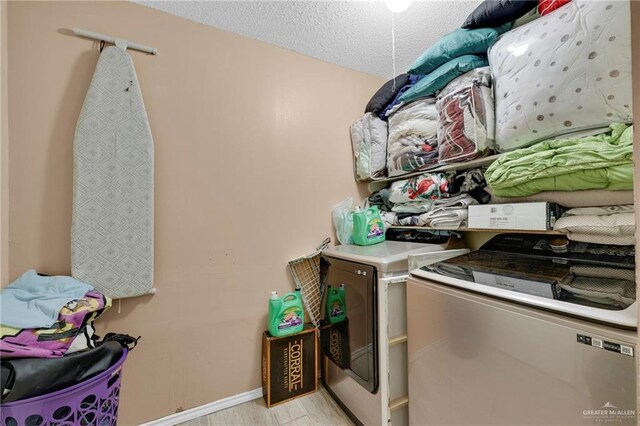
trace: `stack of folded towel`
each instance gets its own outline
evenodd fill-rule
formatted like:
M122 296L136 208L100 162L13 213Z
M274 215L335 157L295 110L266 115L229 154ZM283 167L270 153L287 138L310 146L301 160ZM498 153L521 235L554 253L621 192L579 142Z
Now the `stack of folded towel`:
M474 204L478 204L478 202L468 194L463 194L453 197L434 200L432 208L429 212L424 215L425 222L431 227L436 228L456 229L462 226L466 226L466 222L468 217L468 206Z

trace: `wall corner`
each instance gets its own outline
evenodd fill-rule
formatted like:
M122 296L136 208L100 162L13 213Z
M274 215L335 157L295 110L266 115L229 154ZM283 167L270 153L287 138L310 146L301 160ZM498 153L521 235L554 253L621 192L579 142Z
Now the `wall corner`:
M9 152L9 133L8 129L9 125L8 96L8 10L9 6L7 1L2 0L0 3L0 286L8 285L9 273L8 269L9 261L9 176L8 170L9 164L8 156Z

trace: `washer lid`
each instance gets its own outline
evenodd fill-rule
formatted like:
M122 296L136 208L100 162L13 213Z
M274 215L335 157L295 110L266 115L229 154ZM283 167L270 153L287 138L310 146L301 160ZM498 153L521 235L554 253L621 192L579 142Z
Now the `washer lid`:
M377 268L380 273L390 272L407 271L408 267L408 256L412 254L418 254L445 250L442 245L394 241L385 241L371 246L343 245L328 248L323 250L322 254L329 257L337 258L371 265Z
M422 267L409 271L413 276L507 300L586 319L634 329L637 324L637 303L633 301L619 306L602 304L603 297L597 298L598 283L596 279L588 276L586 280L581 278L582 282L574 281L581 274L583 269L589 274L594 270L599 273L606 271L613 276L634 274L634 269L618 269L610 267L584 265L564 260L560 262L506 253L488 252L477 251L446 260L436 259L422 263ZM571 284L582 291L582 294L572 292ZM627 281L619 280L614 284L621 286ZM613 280L603 279L611 286ZM603 283L603 295L606 287ZM635 282L633 292L635 297Z

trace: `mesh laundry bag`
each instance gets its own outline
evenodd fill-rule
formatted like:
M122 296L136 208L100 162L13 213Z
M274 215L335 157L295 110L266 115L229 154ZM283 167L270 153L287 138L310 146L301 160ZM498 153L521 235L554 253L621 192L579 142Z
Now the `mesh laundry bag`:
M127 355L126 348L118 362L107 370L92 378L68 388L47 394L0 405L0 417L2 426L38 426L61 425L86 425L115 426L117 422L117 416L121 378L121 369Z

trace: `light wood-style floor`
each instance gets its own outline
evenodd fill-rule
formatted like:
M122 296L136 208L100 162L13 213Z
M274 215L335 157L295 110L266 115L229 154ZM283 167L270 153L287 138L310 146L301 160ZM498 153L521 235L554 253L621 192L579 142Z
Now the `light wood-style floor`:
M263 425L286 426L317 425L328 425L353 426L352 422L329 395L324 388L320 387L317 392L268 409L262 398L258 399L180 424L179 426L232 426L241 425L245 426Z

